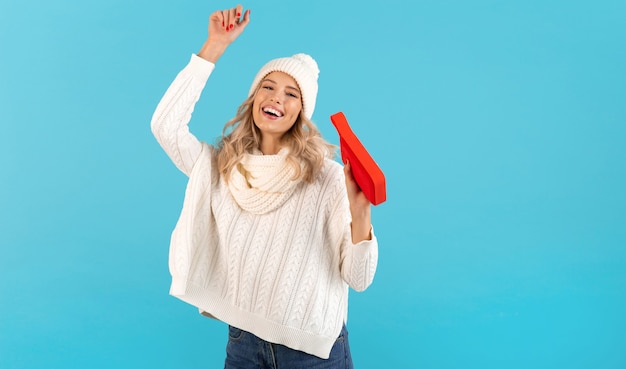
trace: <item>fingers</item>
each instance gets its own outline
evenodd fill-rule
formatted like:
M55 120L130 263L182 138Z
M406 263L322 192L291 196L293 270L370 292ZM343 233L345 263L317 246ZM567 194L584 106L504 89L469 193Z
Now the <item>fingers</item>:
M345 165L344 166L344 171L346 183L346 186L349 192L350 193L354 193L358 191L358 186L355 181L352 172L351 167L349 161L346 161Z
M228 10L223 10L222 13L222 26L227 32L229 28L230 16L230 11Z
M224 30L228 32L232 31L236 26L241 25L245 27L248 23L250 18L250 10L246 10L242 21L241 18L243 11L242 5L238 4L235 8L227 9L221 11L221 23Z
M239 20L243 12L243 8L241 4L238 4L235 9L235 23L239 23L241 21Z
M250 10L248 9L244 14L243 20L241 22L240 20L240 25L244 27L249 23L250 19Z
M244 26L244 27L249 23L250 19L250 9L246 10L244 13L243 8L241 5L237 5L236 10L235 26L240 25ZM243 18L240 17L243 15Z
M352 168L349 161L345 162L344 169L346 188L351 210L356 212L361 213L363 209L368 208L371 204L356 181L353 175Z
M232 8L233 9L227 9L222 11L222 19L223 17L222 26L225 31L230 31L234 26L234 24L236 16L236 9Z

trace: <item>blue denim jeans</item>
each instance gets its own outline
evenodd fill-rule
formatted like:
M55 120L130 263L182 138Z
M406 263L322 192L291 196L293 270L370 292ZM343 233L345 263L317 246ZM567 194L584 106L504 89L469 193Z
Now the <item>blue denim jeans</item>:
M226 350L227 354L225 362L225 369L340 369L353 369L353 365L349 346L347 329L344 325L340 334L333 346L328 359L323 359L307 353L289 348L283 345L267 342L248 332L229 325L229 338Z

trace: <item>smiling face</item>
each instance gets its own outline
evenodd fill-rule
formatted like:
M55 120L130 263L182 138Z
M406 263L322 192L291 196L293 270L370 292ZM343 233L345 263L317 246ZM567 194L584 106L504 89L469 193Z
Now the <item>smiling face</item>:
M295 123L302 109L302 104L301 93L294 78L285 73L276 71L269 74L262 79L253 101L252 113L255 124L261 132L261 137L262 145L266 145L271 142L278 143L282 137Z

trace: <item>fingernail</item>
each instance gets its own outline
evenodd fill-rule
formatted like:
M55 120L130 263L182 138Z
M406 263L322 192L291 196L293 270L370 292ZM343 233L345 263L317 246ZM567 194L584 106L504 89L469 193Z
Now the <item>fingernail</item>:
M231 29L235 26L233 24L230 24L230 29Z
M238 12L237 15L237 17L240 17L241 15L242 14Z

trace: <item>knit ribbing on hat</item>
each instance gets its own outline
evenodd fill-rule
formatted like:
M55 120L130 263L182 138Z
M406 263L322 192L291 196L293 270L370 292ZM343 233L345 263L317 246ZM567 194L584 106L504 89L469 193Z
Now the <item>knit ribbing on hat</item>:
M238 205L243 209L255 214L262 214L267 213L281 206L291 195L300 181L294 180L295 168L286 161L288 150L284 147L277 155L245 154L240 164L233 168L228 185L230 191Z
M272 72L277 71L283 72L293 77L296 81L301 92L303 107L303 114L309 119L311 119L315 107L318 88L318 83L319 69L315 60L311 56L301 53L288 57L275 59L270 61L261 68L254 79L249 92L250 97L255 91L257 86L266 75Z

